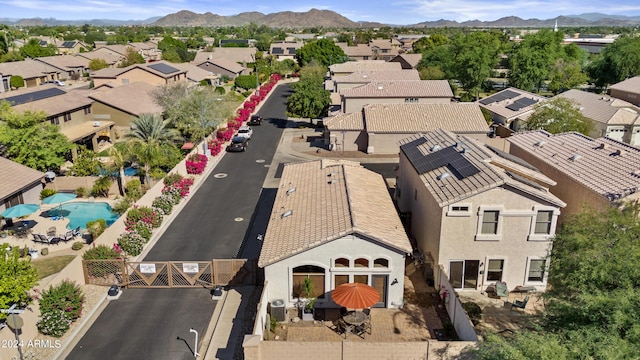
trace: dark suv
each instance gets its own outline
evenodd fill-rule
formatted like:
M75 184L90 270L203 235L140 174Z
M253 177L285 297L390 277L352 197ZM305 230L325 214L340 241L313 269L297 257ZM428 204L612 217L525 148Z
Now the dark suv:
M253 114L248 122L248 125L261 125L262 121L263 120L261 116L257 114L254 115Z
M245 137L239 136L235 136L231 139L231 143L227 146L226 150L229 152L242 152L246 151L248 143L247 139Z

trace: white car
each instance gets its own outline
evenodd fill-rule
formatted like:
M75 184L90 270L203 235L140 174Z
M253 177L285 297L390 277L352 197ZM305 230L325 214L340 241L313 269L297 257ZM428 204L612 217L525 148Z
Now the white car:
M248 140L250 140L253 133L253 129L249 126L244 125L246 126L242 126L238 129L238 133L234 136L238 136L246 138Z
M54 84L60 86L64 86L66 85L65 82L64 82L60 80L52 80L41 83L44 85L45 84Z

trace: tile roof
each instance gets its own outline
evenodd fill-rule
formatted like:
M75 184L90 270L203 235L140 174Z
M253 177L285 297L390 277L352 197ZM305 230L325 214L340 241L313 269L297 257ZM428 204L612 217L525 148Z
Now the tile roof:
M355 113L340 114L335 116L324 118L323 123L324 126L331 131L340 130L364 130L364 125L363 116L362 112L353 112Z
M490 97L487 97L476 101L477 104L491 112L508 120L519 118L525 121L534 110L535 104L549 100L545 97L512 87L508 88L490 96L494 96L511 92L518 93L515 97L492 103L486 105L481 103ZM508 108L511 105L518 100L523 99L524 98L532 99L536 101L536 103L519 109L515 111Z
M41 181L44 177L44 173L2 157L0 157L0 167L3 171L0 171L0 200L3 200L16 193L27 188L33 184Z
M60 73L59 69L49 66L42 62L31 59L27 59L27 60L11 62L6 62L0 63L0 73L8 75L20 76L25 79L29 79L43 76L50 73Z
M112 121L107 121L101 120L99 121L87 121L69 128L62 129L61 133L67 137L69 141L74 142L82 139L90 135L98 133L108 129L116 123Z
M422 54L401 54L396 56L396 58L401 58L403 59L415 69L422 58Z
M435 130L441 128L458 133L487 133L488 125L480 109L476 104L470 103L426 104L406 103L408 104L371 104L364 107L364 118L367 131L374 133L416 133Z
M222 68L232 72L235 73L241 73L245 68L245 67L237 63L224 58L214 58L216 59L207 60L205 61Z
M595 192L607 198L612 201L622 197L638 198L640 194L640 149L606 137L594 139L575 132L563 133L554 135L540 130L529 132L518 133L506 139L512 144L526 151L533 157L543 162Z
M639 121L640 108L639 108L628 102L607 96L574 89L571 89L555 97L562 97L574 100L578 105L583 115L588 118L600 123L614 125L614 124L627 125L633 124Z
M345 98L439 98L453 98L453 93L447 80L411 80L395 81L372 81L367 84L358 87L340 90L340 94Z
M459 170L453 162L445 161L445 165L430 169L418 175L428 190L441 207L463 200L477 194L499 187L520 191L536 197L542 201L561 207L567 206L558 198L549 192L547 188L520 176L512 176L516 172L522 172L518 174L529 178L534 170L523 170L523 167L504 158L499 158L499 166L493 164L494 158L499 157L492 153L479 141L460 135L456 135L441 128L421 135L417 135L403 140L400 149L401 156L412 158L419 162L426 157L432 155L438 156L439 152L448 149L464 159L478 170L465 177L461 176ZM445 173L450 176L441 177ZM434 150L436 145L440 148ZM419 171L414 166L414 171Z
M140 64L135 64L122 68L105 68L92 73L90 77L97 78L117 78L118 76L134 69L141 69L163 78L166 79L182 73L186 73L186 70L180 70L172 63L163 60L150 63ZM167 69L173 71L167 72L161 72L153 68L159 66L163 66Z
M401 64L394 62L389 62L382 60L363 60L359 61L350 61L343 63L330 65L329 69L333 73L339 73L360 71L367 70L401 70Z
M108 64L112 65L124 58L124 56L111 50L107 48L99 48L90 52L82 53L77 54L77 56L86 58L90 60L97 59L101 59L105 60Z
M198 51L192 63L199 65L208 60L223 58L229 61L237 63L250 63L255 61L255 56L257 49L253 47L251 48L224 48L220 47L211 52Z
M389 194L384 180L382 176L362 167L356 162L326 159L301 163L285 164L280 183L264 239L258 265L263 267L353 233L361 234L375 242L394 249L399 252L410 253L412 248Z
M373 56L373 49L366 44L358 44L355 46L349 46L345 43L337 43L337 45L343 50L344 54L350 57L356 57Z
M63 94L42 99L14 106L13 109L20 112L29 111L44 111L49 116L55 116L60 115L66 112L74 111L89 106L93 101L83 94L75 91L69 91ZM47 87L55 87L55 85L43 86L37 89L41 90Z
M631 78L630 78L615 84L609 86L609 90L617 90L635 94L640 94L640 76L636 76Z
M154 91L160 87L143 82L135 82L109 89L102 89L91 94L89 98L133 115L138 116L144 113L161 114L163 111L163 107L157 104L153 95Z
M191 63L174 63L170 65L172 66L186 72L187 79L197 82L207 79L211 79L217 76L208 71L201 68Z
M279 42L270 44L270 49L269 53L276 55L295 55L297 49L301 48L305 44L301 42ZM273 50L277 48L279 50Z
M381 81L420 80L419 74L417 70L413 69L401 70L403 69L396 69L394 70L364 70L356 71L348 75L333 77L333 79L336 84L343 83L365 83L373 81Z
M35 59L36 60L50 65L66 71L75 70L78 68L88 68L89 64L89 60L85 58L79 56L71 55L59 55L57 56L53 56L43 57Z

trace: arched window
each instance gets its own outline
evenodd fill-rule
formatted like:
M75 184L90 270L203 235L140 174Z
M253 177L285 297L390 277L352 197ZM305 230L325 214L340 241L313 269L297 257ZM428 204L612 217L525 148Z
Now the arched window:
M309 278L311 280L312 290L310 297L320 298L324 298L325 288L325 270L324 268L312 265L304 265L293 268L293 274L292 288L292 297L297 298L302 298L307 296L303 293L305 279Z
M359 267L369 267L369 260L364 258L359 258L355 260L354 265L354 266L358 268Z
M334 267L349 267L350 264L349 259L343 258L339 258L334 261Z
M374 260L374 267L377 268L388 268L389 264L388 260L383 258L379 258Z

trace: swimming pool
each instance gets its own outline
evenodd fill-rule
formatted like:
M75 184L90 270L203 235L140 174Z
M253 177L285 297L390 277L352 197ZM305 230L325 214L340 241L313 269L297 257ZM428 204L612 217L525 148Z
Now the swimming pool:
M78 227L85 230L87 222L99 219L105 219L107 226L111 225L118 219L119 215L113 212L109 204L102 202L70 202L61 205L62 210L70 213L66 216L70 221L66 228L70 229L74 229Z

